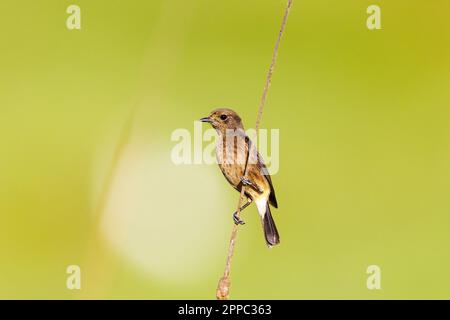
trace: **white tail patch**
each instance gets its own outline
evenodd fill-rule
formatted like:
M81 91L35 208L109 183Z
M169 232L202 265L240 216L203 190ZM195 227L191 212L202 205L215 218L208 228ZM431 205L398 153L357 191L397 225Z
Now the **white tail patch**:
M261 198L256 200L255 201L256 205L259 213L262 218L264 218L267 208L267 200L263 198Z

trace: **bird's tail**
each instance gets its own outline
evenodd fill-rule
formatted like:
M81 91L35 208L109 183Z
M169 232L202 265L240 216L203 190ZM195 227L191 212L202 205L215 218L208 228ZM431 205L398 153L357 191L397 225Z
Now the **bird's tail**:
M271 213L269 204L267 201L266 207L266 211L263 217L262 216L262 221L264 232L266 242L269 247L275 246L276 245L280 243L280 239L279 234L272 216Z

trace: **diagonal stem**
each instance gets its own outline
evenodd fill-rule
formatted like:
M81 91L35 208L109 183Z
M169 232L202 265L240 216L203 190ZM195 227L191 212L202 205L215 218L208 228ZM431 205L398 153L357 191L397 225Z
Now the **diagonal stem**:
M260 124L268 92L270 86L275 65L277 60L280 43L286 26L289 13L293 3L293 0L288 0L283 19L276 43L274 49L271 62L266 79L263 91L259 105L255 128L256 132L256 136L258 136ZM234 223L231 235L228 252L225 268L223 276L219 281L216 293L216 298L219 300L229 300L229 292L231 283L230 279L232 260L234 253L238 227ZM240 218L241 206L245 190L245 186L242 186L236 212L237 217ZM244 172L244 178L247 178L248 164L248 160L250 152L250 145L249 145Z

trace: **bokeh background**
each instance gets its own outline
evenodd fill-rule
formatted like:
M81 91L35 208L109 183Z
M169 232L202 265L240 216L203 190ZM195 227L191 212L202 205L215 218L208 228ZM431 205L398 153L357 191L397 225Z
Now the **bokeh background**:
M248 128L254 124L258 102L286 1L130 0L22 1L4 0L0 1L0 298L86 299L107 298L144 299L213 299L218 279L222 273L238 194L228 185L215 165L174 165L169 155L175 143L169 138L176 128L193 129L193 122L220 105L238 110ZM417 1L366 1L296 0L289 20L261 127L280 129L280 171L273 177L280 208L273 211L283 243L269 251L265 246L255 207L245 210L246 225L240 229L232 273L232 298L255 299L355 298L360 299L450 298L450 129L449 0ZM374 263L382 269L382 290L366 289L366 268ZM379 4L382 14L382 30L369 31L366 27L368 5ZM74 2L81 7L81 30L66 29L67 7ZM67 265L80 265L82 290L66 289Z

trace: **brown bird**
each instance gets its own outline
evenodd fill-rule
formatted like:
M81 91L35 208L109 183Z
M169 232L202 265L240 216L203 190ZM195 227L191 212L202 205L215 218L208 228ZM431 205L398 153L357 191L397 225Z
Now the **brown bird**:
M230 109L223 108L212 111L208 117L201 118L200 121L210 123L217 132L219 136L216 147L216 153L217 161L222 172L226 179L237 191L241 192L242 186L246 187L244 193L247 198L247 202L241 208L242 211L254 201L256 205L261 218L266 242L269 247L276 245L280 242L280 238L270 210L270 205L278 208L272 181L262 158L249 138L245 133L242 121L238 114ZM237 217L237 212L234 212L233 217L235 224L244 224L244 222ZM244 172L247 164L247 177L244 179Z

